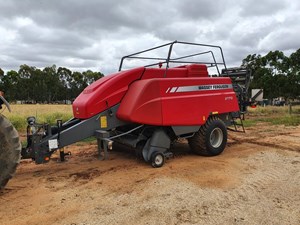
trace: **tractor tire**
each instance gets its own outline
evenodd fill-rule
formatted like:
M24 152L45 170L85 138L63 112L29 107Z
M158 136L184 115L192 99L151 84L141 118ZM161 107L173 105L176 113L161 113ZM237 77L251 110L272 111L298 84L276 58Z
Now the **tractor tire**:
M0 115L0 190L4 188L7 183L12 177L13 176L20 161L21 155L21 144L20 142L18 133L11 123L7 118L2 115Z
M207 120L206 124L200 127L199 131L195 133L193 137L189 138L188 141L190 147L193 152L199 155L206 156L215 156L221 154L224 150L226 146L227 142L227 130L225 125L223 121L218 118L214 117L212 117Z

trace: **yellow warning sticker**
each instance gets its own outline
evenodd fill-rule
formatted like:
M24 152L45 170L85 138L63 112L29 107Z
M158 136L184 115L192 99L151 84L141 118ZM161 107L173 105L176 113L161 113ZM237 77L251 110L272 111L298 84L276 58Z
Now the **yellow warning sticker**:
M107 128L107 116L101 116L100 119L100 127L103 128Z

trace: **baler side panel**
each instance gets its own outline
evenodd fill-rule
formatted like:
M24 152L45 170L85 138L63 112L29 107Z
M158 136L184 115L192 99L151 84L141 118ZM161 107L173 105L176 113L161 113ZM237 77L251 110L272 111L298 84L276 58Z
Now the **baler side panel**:
M193 78L189 79L174 79L171 81L167 82L163 80L160 81L162 101L163 125L166 126L172 125L170 126L204 125L210 114L216 113L221 114L230 112L239 111L238 103L235 92L232 88L231 80L226 78ZM218 87L221 89L210 89L208 88Z
M238 109L234 109L232 103L224 103L224 98L230 97L233 101L235 94L231 92L223 92L214 94L210 93L198 95L197 94L186 96L167 97L162 99L163 117L163 126L173 126L204 125L210 114L221 114L230 112L234 111L238 111Z
M163 123L162 118L161 100L160 96L159 87L159 83L152 80L143 80L137 81L131 85L128 91L122 100L122 101L117 113L117 118L126 121L136 123L156 125L160 125Z
M232 88L231 81L229 78L158 78L156 79L141 80L133 83L125 96L117 113L118 118L129 122L153 125L168 126L185 126L200 125L204 124L211 113L219 113L219 114L237 111L239 110L235 93ZM213 88L207 90L204 88Z

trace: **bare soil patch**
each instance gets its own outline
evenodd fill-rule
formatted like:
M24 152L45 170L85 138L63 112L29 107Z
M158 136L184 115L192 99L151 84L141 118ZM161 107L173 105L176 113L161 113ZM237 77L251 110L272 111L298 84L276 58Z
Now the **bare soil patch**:
M65 151L71 151L72 155L66 163L59 163L55 157L50 163L43 165L36 165L30 161L22 161L14 177L0 196L0 224L14 224L19 225L32 224L66 224L70 225L97 224L237 224L300 224L300 127L269 126L269 124L261 123L247 129L247 134L230 132L228 145L224 153L216 157L201 157L190 153L187 143L183 141L174 145L175 158L167 161L163 168L155 169L142 161L135 158L134 153L123 149L111 151L109 160L101 161L97 159L97 145L87 144L81 146L75 145L68 147Z

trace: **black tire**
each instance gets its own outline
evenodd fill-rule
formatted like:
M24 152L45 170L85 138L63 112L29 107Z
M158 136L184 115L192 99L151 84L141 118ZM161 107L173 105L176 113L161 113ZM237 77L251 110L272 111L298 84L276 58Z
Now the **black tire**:
M227 130L225 125L223 121L218 118L214 117L210 117L212 118L209 118L205 125L201 126L201 127L198 132L195 133L193 137L189 138L188 140L191 150L195 153L199 155L206 156L215 156L221 154L224 150L226 146L227 142Z
M21 155L21 144L19 140L19 136L18 133L9 120L2 115L0 115L0 189L3 189L7 183L12 177L13 176L20 161Z
M151 163L152 167L157 168L162 167L164 165L165 161L165 157L163 153L159 152L153 152L151 156Z

